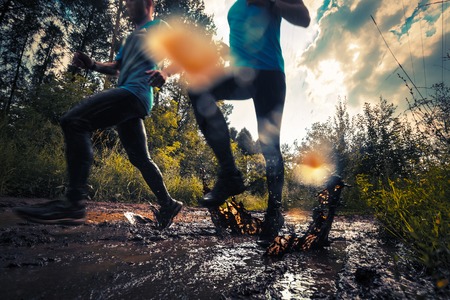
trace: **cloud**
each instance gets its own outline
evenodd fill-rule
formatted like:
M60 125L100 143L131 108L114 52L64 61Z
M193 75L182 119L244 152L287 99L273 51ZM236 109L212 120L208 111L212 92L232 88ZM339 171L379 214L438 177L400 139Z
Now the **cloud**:
M323 1L323 5L317 9L318 35L298 61L298 66L305 69L307 73L306 82L309 92L316 102L336 101L338 96L347 97L349 105L360 108L364 102L377 101L380 95L397 104L406 105L404 99L409 93L403 82L396 74L399 73L405 76L384 42L370 16L374 17L379 28L395 56L407 73L421 86L428 85L442 81L442 33L444 28L445 48L449 49L450 27L442 28L450 22L449 12L444 13L445 20L442 20L442 5L432 5L427 1L422 1L418 6L408 1L380 1L366 0L356 1L345 0L341 1ZM450 76L448 65L443 76ZM324 97L327 99L317 100Z
M282 22L281 39L285 63L287 86L287 95L282 128L282 142L291 142L304 136L305 128L318 121L325 121L327 117L334 115L334 106L339 98L347 98L348 109L351 114L362 112L364 102L377 102L380 96L398 105L400 110L406 108L405 98L411 95L398 75L405 76L386 46L370 16L373 16L389 46L402 66L418 87L423 96L427 98L427 91L424 87L441 81L448 82L450 75L450 61L443 62L442 43L443 39L445 52L450 52L450 7L450 3L444 3L444 19L442 19L442 4L429 0L412 1L408 0L303 0L311 13L312 24L306 29L292 26L286 22ZM256 118L250 113L253 109L252 101L234 102L235 109L230 119L232 125L239 129L245 127L250 130L253 136L257 136ZM205 0L207 11L215 14L215 23L227 43L229 31L226 16L228 9L236 0Z
M343 19L341 20L344 24L346 30L355 33L360 33L360 30L364 28L364 27L370 19L369 16L376 13L383 2L381 1L367 1L362 1L352 10L346 11L345 6L342 14Z
M330 9L331 7L335 7L335 5L334 1L330 0L324 0L323 6L322 4L317 10L316 22L317 21L318 23Z

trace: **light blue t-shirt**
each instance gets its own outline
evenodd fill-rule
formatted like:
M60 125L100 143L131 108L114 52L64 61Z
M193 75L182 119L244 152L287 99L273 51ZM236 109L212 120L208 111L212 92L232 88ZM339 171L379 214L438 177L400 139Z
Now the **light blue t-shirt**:
M268 70L278 70L284 72L284 62L280 42L280 34L281 16L272 12L266 7L261 7L254 5L247 5L247 0L237 0L228 12L228 21L230 28L230 50L233 61L232 65L240 67L250 67L255 69Z
M150 27L158 25L164 25L169 26L164 21L158 20L152 20L142 26L134 31L128 36L116 55L115 60L121 63L118 83L118 87L126 89L135 95L145 107L147 114L151 111L153 104L153 88L148 85L148 75L144 72L148 70L153 70L157 68L156 64L149 56L145 46L147 42Z

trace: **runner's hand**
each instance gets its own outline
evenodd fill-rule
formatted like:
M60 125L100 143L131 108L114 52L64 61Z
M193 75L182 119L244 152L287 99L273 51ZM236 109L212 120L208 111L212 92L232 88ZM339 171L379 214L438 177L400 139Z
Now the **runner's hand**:
M166 80L167 80L168 74L162 70L149 70L145 72L148 76L149 74L148 84L151 86L160 88L161 86L165 84Z
M84 69L90 69L93 67L94 63L94 62L90 57L83 53L79 51L76 51L74 54L73 60L72 61L72 65Z

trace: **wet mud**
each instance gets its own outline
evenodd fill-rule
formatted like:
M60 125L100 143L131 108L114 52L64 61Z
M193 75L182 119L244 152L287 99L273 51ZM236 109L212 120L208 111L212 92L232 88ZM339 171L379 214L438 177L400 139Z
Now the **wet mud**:
M0 198L0 299L449 299L449 290L437 290L431 278L406 264L402 265L395 257L399 247L384 244L378 235L378 226L371 217L354 216L350 217L336 216L329 237L331 244L323 249L306 252L290 253L278 258L264 257L265 249L256 245L256 236L225 234L219 237L206 209L196 208L184 208L171 227L161 232L155 229L151 223L131 225L123 213L132 212L153 220L152 212L146 204L88 203L88 223L77 227L40 225L21 221L10 211L14 206L38 203L46 199ZM309 212L289 211L286 217L285 234L306 232L311 217ZM262 218L262 213L252 212L256 216Z

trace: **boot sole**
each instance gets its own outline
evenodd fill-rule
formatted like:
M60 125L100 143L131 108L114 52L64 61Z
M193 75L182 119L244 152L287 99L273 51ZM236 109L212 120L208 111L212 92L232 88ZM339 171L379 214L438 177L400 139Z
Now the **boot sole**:
M75 226L79 226L84 224L86 220L86 218L80 218L76 219L70 218L66 218L54 220L50 220L35 218L34 217L22 214L20 212L16 212L17 215L23 219L30 222L48 225L58 225Z

